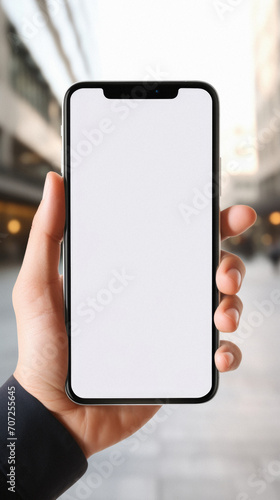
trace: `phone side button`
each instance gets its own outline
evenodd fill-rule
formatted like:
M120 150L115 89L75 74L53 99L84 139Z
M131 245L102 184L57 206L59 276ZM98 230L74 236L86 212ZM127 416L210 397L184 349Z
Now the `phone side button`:
M63 156L63 149L61 149L61 175L64 176L64 171Z

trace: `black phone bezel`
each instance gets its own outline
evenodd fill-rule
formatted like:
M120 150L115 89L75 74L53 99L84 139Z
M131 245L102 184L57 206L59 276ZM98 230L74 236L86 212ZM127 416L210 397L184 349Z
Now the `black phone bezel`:
M65 94L63 105L63 125L62 129L63 141L63 169L65 192L66 215L63 250L65 321L68 338L68 372L65 387L66 393L73 402L83 405L143 405L154 404L158 405L167 404L194 404L207 402L217 393L219 377L214 360L214 355L219 343L219 333L214 323L214 313L219 303L219 294L216 284L215 276L220 257L220 213L219 209L220 187L220 164L219 141L219 99L216 91L209 83L198 81L166 81L162 82L148 81L135 81L99 82L79 82L72 85ZM204 396L196 398L82 398L75 394L71 386L71 256L70 237L71 233L70 214L70 152L71 148L70 139L70 105L71 97L75 91L84 88L102 88L106 98L124 99L176 98L179 88L194 88L203 89L210 94L212 101L212 219L212 306L212 386L209 392Z

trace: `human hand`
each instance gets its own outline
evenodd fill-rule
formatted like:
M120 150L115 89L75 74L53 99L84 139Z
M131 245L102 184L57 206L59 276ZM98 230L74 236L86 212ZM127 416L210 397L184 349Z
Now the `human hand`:
M49 173L47 177L42 201L34 218L22 267L13 291L13 303L17 321L19 357L14 376L22 386L26 390L40 401L69 431L80 446L87 458L93 454L131 435L148 421L160 409L159 405L127 406L80 406L70 401L65 392L65 382L67 373L68 353L68 340L65 327L62 277L58 273L60 250L65 220L64 191L63 178L54 173ZM223 295L221 302L215 313L215 323L218 329L229 332L236 329L242 309L242 303L236 294L240 288L245 271L244 263L236 256L223 252L221 263L217 272L217 285ZM256 216L251 208L243 206L236 206L221 212L222 238L237 235L244 231L254 223ZM232 343L223 341L215 356L216 366L221 372L236 368L241 360L240 350Z
M238 326L243 307L242 301L236 294L240 290L243 279L245 275L246 269L241 259L237 256L228 252L222 251L221 254L220 264L216 274L216 282L221 295L220 303L215 313L214 318L215 324L218 330L225 332L234 332ZM236 205L228 208L221 212L221 242L230 237L239 235L255 223L257 217L255 211L250 207L242 205ZM240 349L232 342L222 340L215 354L215 362L219 371L223 372L236 369L240 364L242 357Z

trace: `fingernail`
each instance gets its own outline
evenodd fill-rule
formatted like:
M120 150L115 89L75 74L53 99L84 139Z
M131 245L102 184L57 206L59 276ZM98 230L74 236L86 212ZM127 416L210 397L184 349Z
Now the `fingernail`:
M42 199L46 198L47 194L48 194L49 186L49 181L48 174L46 177L44 186Z
M240 271L238 269L234 268L232 269L230 269L227 273L227 275L237 283L238 289L241 285L242 277Z
M227 364L228 368L232 365L234 361L234 357L232 353L230 352L226 352L222 354L226 357Z
M230 319L234 320L237 325L239 321L239 313L237 309L235 308L230 308L225 311L225 313Z

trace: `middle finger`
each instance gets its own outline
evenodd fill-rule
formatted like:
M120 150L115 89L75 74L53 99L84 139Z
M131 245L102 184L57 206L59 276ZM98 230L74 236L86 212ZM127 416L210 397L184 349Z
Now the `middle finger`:
M217 286L220 292L227 295L233 295L237 293L240 289L246 270L245 266L242 261L239 257L233 254L223 251L222 250L221 257L221 261L218 269L216 275L216 280Z

